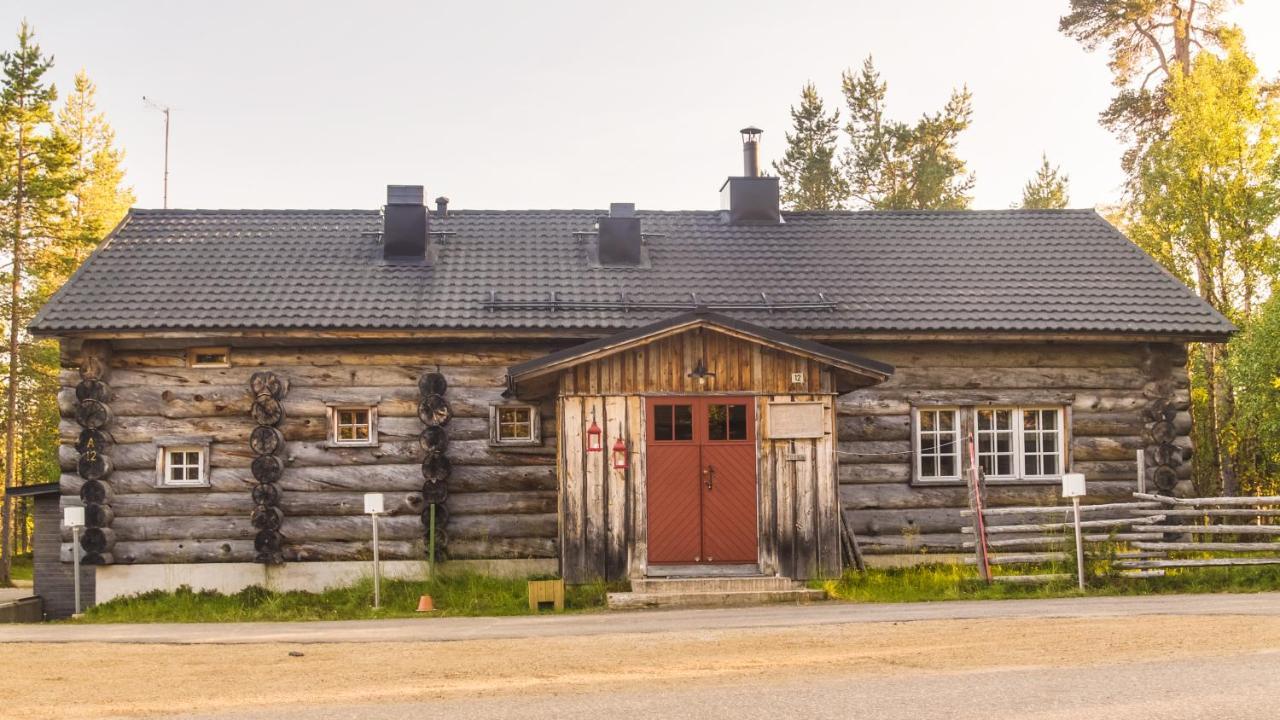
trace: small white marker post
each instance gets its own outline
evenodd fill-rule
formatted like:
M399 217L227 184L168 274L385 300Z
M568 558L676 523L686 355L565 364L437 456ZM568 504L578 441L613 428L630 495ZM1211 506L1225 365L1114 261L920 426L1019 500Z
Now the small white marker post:
M1073 503L1074 517L1074 527L1077 562L1078 585L1081 590L1085 590L1085 571L1080 509L1080 498L1086 495L1086 480L1084 475L1080 473L1065 473L1062 478L1062 487L1063 497L1070 497Z
M83 506L68 506L64 508L63 524L71 529L73 537L71 551L73 562L73 574L74 610L73 617L79 617L82 613L81 588L81 573L79 533L80 529L85 523L85 510Z
M374 588L374 609L380 609L380 582L381 578L380 569L378 523L378 516L384 512L384 495L380 493L365 493L364 498L364 506L365 512L371 515L372 525L373 568Z

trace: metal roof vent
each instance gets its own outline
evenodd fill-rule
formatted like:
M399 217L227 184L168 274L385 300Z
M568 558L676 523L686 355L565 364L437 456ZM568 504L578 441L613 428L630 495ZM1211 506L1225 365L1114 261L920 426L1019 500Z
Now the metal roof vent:
M640 218L635 217L635 203L611 203L609 216L598 218L598 263L603 266L640 266L643 260L642 254L643 238Z
M428 239L428 215L424 200L424 187L417 185L387 185L387 201L383 215L383 255L385 260L403 263L424 263L427 257Z
M778 177L761 177L759 166L759 149L761 130L754 127L747 127L740 131L743 143L744 175L739 177L729 177L721 188L721 209L727 211L727 220L732 224L761 223L778 223L782 221L780 211L780 193Z

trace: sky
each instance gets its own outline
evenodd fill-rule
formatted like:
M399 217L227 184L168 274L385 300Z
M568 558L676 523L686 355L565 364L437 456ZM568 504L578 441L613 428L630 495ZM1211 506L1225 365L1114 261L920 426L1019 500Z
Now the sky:
M974 120L959 146L976 178L974 208L1004 208L1016 203L1044 153L1070 176L1072 207L1103 206L1119 198L1121 145L1096 122L1113 93L1104 50L1089 53L1056 29L1067 0L732 1L559 2L285 2L276 0L189 2L4 0L0 5L0 32L15 33L23 17L32 23L44 52L54 55L53 81L64 90L82 67L98 85L98 101L126 153L127 178L143 208L162 206L163 114L142 102L144 95L172 108L169 206L196 208L376 208L384 202L386 184L422 184L429 198L447 194L454 208L606 208L610 202L634 202L642 209L716 209L722 179L741 172L740 127L763 127L762 154L766 163L782 155L791 107L805 81L813 81L830 106L840 106L840 73L872 55L888 87L889 115L906 120L941 108L954 88L967 84L974 97ZM1229 15L1244 30L1264 75L1280 73L1280 1L1250 0Z

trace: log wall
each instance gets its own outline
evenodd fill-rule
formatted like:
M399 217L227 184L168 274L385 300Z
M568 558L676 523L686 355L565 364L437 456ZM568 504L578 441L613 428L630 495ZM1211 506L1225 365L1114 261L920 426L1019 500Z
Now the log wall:
M490 445L489 406L502 400L507 366L558 349L555 344L527 343L480 345L435 344L304 347L232 347L230 368L188 368L183 347L156 350L117 345L111 357L112 461L114 560L115 564L211 561L246 562L255 560L250 435L254 427L249 377L265 368L288 380L287 414L279 426L287 442L280 454L287 466L280 482L284 560L358 560L369 557L369 518L362 513L364 492L386 492L388 515L381 520L382 558L415 560L425 556L420 512L423 508L418 378L439 368L449 382L448 399L455 415L447 427L450 438L449 558L556 558L555 403L542 405L542 446L499 449ZM157 488L155 436L210 436L210 488ZM379 446L338 448L327 446L326 402L365 402L378 407ZM76 473L75 442L80 429L74 418L79 348L66 344L62 385L62 493L76 496L83 481Z
M845 394L838 399L838 419L840 492L845 513L864 550L873 553L947 552L960 550L961 510L968 506L964 484L912 483L911 409L913 405L1057 405L1065 408L1070 470L1087 474L1090 502L1120 501L1137 489L1137 450L1147 453L1148 487L1153 487L1156 455L1167 460L1177 480L1175 490L1186 491L1190 476L1190 401L1184 346L1169 344L1055 344L865 343L844 347L895 366L895 375L881 385ZM988 484L991 505L1051 504L1061 501L1058 483ZM1153 408L1168 425L1156 427Z

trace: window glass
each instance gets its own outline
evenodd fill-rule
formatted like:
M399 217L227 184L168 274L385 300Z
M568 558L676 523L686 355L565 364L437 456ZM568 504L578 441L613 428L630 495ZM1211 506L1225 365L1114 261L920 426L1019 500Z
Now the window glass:
M727 440L727 406L723 404L712 404L708 406L707 416L708 432L708 439L713 440Z
M340 443L365 443L371 439L372 433L371 419L372 414L370 409L336 409L335 414L336 423L335 428L335 440Z
M533 439L533 412L531 407L500 407L497 412L497 436L499 441L508 441L529 440Z
M743 440L747 439L747 408L745 404L735 404L729 406L728 421L728 434L730 440Z
M1056 409L1024 409L1022 413L1023 453L1023 461L1024 475L1030 477L1051 476L1061 474L1061 433L1059 417L1060 411Z
M919 466L919 475L921 479L955 479L958 475L959 462L958 458L959 446L957 411L949 409L920 409L918 413L918 427L916 441L916 448Z
M691 405L677 405L675 408L675 440L691 440L693 437L693 414Z
M204 483L202 451L194 449L170 449L165 451L165 471L162 477L165 484L176 485L199 485Z
M654 426L655 424L654 436L656 440L664 440L668 441L674 439L673 405L656 405L654 408Z
M1013 424L1014 411L1010 409L978 409L976 415L976 443L980 466L987 477L1015 477L1015 428Z

